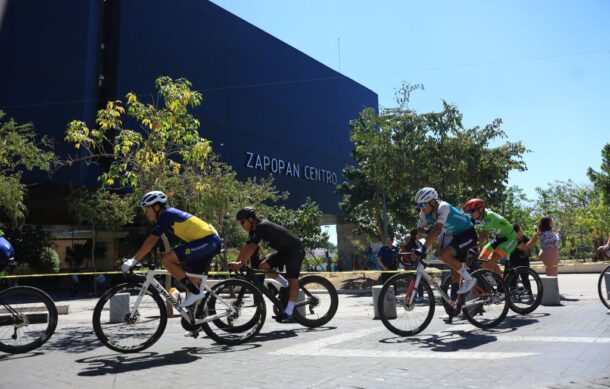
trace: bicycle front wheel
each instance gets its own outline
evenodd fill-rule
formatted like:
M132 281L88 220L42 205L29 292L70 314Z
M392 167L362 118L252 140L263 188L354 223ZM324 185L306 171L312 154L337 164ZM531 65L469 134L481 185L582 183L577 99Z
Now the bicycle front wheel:
M480 269L471 274L477 280L477 284L464 296L463 314L470 323L480 328L487 329L497 326L506 317L509 307L508 300L506 297L506 287L501 277L497 274L491 271L484 269Z
M43 345L54 333L57 323L57 309L51 298L41 290L33 287L23 286L16 286L0 292L0 351L16 354L31 351Z
M424 279L420 279L420 286L423 286L423 296L417 298L418 289L415 285L416 279L416 275L412 274L396 274L384 283L378 298L378 306L380 319L386 328L392 332L400 336L409 336L414 335L422 331L428 326L432 319L435 308L435 302L433 292L430 286Z
M506 285L509 291L509 303L510 309L519 314L523 315L531 313L540 305L543 293L542 286L542 282L536 271L526 266L521 266L513 269L509 273L505 280Z
M610 265L601 272L598 282L598 293L601 300L604 305L610 310Z
M323 277L315 275L309 275L299 279L299 296L293 312L294 317L297 322L302 325L311 328L322 326L330 321L334 316L338 307L338 294L335 288L331 282Z
M211 288L213 292L206 297L197 311L196 319L201 319L212 316L217 315L216 319L200 324L207 336L218 343L228 345L236 345L246 342L260 331L266 319L266 307L263 296L256 286L249 282L238 279L228 279L217 284Z
M146 349L155 343L161 336L165 329L167 322L167 311L162 299L156 291L150 287L144 293L140 302L138 301L143 285L139 283L126 283L115 286L103 294L96 305L93 314L93 326L95 334L104 345L112 350L124 353L134 353Z

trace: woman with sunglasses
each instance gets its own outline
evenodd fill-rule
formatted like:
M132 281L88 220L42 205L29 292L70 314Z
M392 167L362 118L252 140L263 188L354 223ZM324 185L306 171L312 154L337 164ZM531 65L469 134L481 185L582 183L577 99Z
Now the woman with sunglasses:
M498 214L485 208L485 201L476 197L467 201L464 206L464 210L471 216L471 219L480 229L478 248L480 253L478 257L486 261L481 266L498 274L502 275L498 262L508 257L517 246L517 237L514 228L505 218ZM488 242L488 238L493 234L493 239Z
M433 244L438 236L445 230L452 232L453 238L447 246L439 250L439 254L443 262L450 266L452 270L452 300L456 294L466 294L476 284L476 280L471 276L464 264L468 250L477 245L477 235L470 218L446 201L440 201L434 188L426 187L419 190L416 195L415 200L420 211L418 227L432 226L423 246L415 251L418 255L423 257L427 251ZM458 290L460 276L465 280Z

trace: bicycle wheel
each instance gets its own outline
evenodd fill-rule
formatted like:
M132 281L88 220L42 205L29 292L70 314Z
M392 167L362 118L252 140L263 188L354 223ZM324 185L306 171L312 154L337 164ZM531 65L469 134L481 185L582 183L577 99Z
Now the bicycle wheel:
M512 269L504 281L509 291L509 303L510 309L519 314L524 315L533 312L540 304L542 297L542 282L538 274L532 269L526 266L522 266Z
M610 310L610 265L601 272L598 282L598 293L601 300L604 305Z
M293 312L293 316L298 323L306 327L312 328L321 326L329 322L334 316L338 307L338 295L336 289L330 281L323 277L315 275L308 275L299 279L299 296Z
M460 314L461 308L459 307L454 307L443 298L441 298L442 303L446 313L451 317L455 317ZM442 284L441 283L441 288L449 297L451 293L452 278L448 276Z
M471 324L484 329L495 327L506 317L509 307L508 300L505 294L506 287L501 277L492 271L481 269L472 273L472 276L477 280L477 284L464 296L463 314Z
M0 351L16 354L30 351L43 345L53 334L56 328L58 315L56 307L52 299L40 289L26 286L16 286L0 292Z
M167 309L157 291L150 287L145 291L133 317L131 313L142 289L143 283L126 283L115 286L104 293L100 298L94 309L92 322L95 334L104 345L112 350L124 353L133 353L141 351L153 345L161 336L165 329L167 322Z
M378 303L379 315L384 326L393 333L402 336L409 336L414 335L424 330L429 324L432 319L434 313L435 305L434 295L430 286L423 278L420 281L424 288L424 296L421 298L413 298L410 303L411 296L417 294L417 289L415 286L416 276L413 274L396 274L385 282L378 298Z
M214 315L221 315L220 317L208 322L202 323L201 327L208 336L218 343L228 345L236 345L246 342L260 331L266 319L266 307L263 296L259 290L252 283L238 279L228 279L217 284L212 288L212 292L205 298L197 312L196 318L200 319Z

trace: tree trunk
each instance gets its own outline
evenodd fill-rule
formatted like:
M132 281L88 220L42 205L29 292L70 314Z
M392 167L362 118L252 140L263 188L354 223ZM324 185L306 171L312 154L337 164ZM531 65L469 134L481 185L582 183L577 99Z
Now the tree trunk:
M93 270L93 272L96 272L95 259L94 253L95 249L96 241L96 232L95 225L93 225L92 228L92 235L91 256L91 266ZM97 284L96 275L93 275L93 292L94 296L97 296Z

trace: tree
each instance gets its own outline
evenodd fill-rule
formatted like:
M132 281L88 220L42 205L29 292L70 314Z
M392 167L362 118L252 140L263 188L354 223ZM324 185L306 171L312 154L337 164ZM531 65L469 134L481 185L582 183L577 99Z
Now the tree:
M606 202L610 205L610 142L603 147L602 152L602 162L601 171L597 172L591 168L588 169L588 175L590 179L598 190L602 193Z
M18 124L12 119L7 120L4 112L0 110L0 197L2 201L0 205L0 218L10 222L20 221L24 218L26 211L24 200L26 185L22 183L21 179L23 170L32 171L36 169L49 172L54 158L51 141L47 137L38 138L32 124Z
M15 260L21 264L27 264L33 269L38 269L46 267L41 263L45 249L52 247L51 234L40 226L36 226L25 224L10 223L2 227L6 235L6 239L10 241L15 250Z
M132 222L134 217L134 204L130 203L127 199L102 188L94 191L90 191L85 189L77 189L72 192L68 201L68 209L78 224L91 226L92 232L90 257L91 261L91 267L96 270L95 258L96 248L96 234L98 230L105 229L116 230L122 226Z
M476 196L484 198L490 206L499 206L503 201L510 170L526 170L522 156L527 150L521 142L498 142L507 136L501 128L502 121L498 119L483 127L463 128L462 115L456 107L444 101L441 112L418 113L407 107L411 92L417 88L409 88L407 83L397 93L398 108L383 109L378 115L372 108L364 109L357 118L350 123L351 129L350 137L354 144L352 156L357 165L348 167L343 171L346 181L337 187L344 196L340 205L347 215L347 220L359 226L361 230L373 233L381 241L384 236L384 207L387 211L387 224L393 229L415 224L417 211L413 205L413 196L419 188L426 186L435 187L443 199L455 204L460 204L468 198Z

